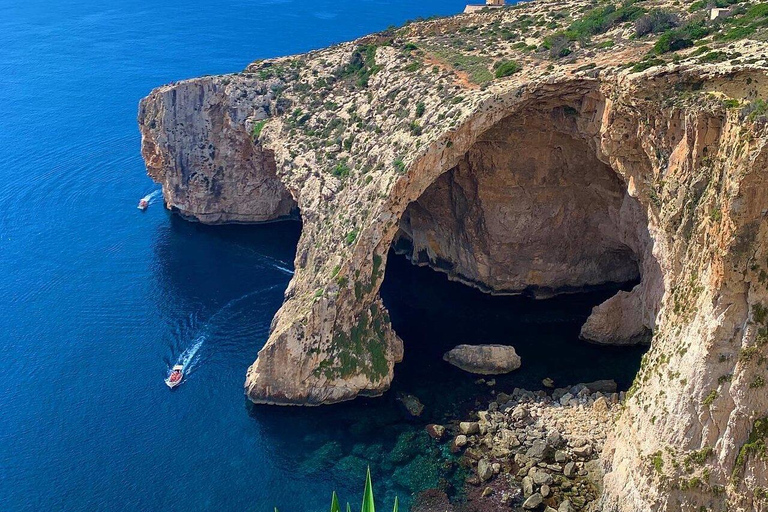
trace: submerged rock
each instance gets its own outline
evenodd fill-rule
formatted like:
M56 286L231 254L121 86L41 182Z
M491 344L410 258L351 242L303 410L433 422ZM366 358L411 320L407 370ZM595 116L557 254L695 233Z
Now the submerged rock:
M514 348L510 346L492 344L490 345L459 345L445 354L443 359L449 363L467 372L486 375L505 374L521 367L521 359L517 354Z
M398 394L397 399L403 406L411 417L419 417L422 413L424 409L424 406L416 396L406 393Z

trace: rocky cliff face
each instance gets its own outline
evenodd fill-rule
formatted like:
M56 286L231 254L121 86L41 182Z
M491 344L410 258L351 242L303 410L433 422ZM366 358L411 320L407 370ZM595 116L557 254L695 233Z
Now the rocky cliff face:
M296 204L282 182L277 178L274 158L271 152L254 143L249 136L252 125L246 126L246 118L254 124L279 109L273 92L282 85L279 80L245 81L235 76L220 81L193 80L159 88L142 101L139 113L139 123L142 135L142 152L150 177L163 185L163 194L167 206L185 217L207 223L260 222L289 218L296 215Z
M142 150L151 176L163 184L167 206L206 223L272 221L301 211L303 230L295 262L296 270L268 340L246 377L246 395L255 402L285 404L329 403L385 392L404 351L378 294L389 248L394 244L414 260L489 292L550 294L627 279L641 279L632 292L622 292L596 308L582 330L582 338L605 343L652 343L602 456L606 472L603 510L749 510L763 508L768 495L766 370L768 331L768 188L765 104L757 101L768 96L764 42L732 37L730 29L754 22L752 37L760 36L766 13L749 5L725 24L703 21L707 46L692 47L679 32L645 36L630 39L631 20L664 5L648 1L604 13L602 24L578 25L596 14L588 3L538 1L521 7L421 23L305 55L254 63L238 75L207 77L161 87L142 101L139 118L143 137ZM677 23L698 23L699 14L683 11ZM569 39L577 30L587 30L589 44ZM552 34L556 27L569 27L570 33Z

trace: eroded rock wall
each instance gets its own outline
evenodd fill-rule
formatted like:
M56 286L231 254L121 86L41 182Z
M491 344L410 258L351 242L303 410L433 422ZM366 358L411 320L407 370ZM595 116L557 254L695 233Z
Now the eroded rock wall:
M575 120L577 112L571 105L549 106L538 110L532 110L504 119L479 138L458 165L441 176L406 211L401 222L401 238L396 245L410 247L412 261L445 271L453 278L472 284L492 293L519 293L525 291L542 297L608 283L621 283L639 278L639 262L633 249L634 238L627 243L622 216L624 202L632 202L620 177L597 157L594 141L580 139Z
M253 124L268 117L276 109L273 88L281 86L278 80L264 81L244 80L237 76L227 77L211 77L186 81L156 89L140 103L139 122L142 134L142 153L150 176L162 186L166 206L187 218L210 224L246 222L264 222L294 217L298 214L295 201L277 176L273 154L252 139Z

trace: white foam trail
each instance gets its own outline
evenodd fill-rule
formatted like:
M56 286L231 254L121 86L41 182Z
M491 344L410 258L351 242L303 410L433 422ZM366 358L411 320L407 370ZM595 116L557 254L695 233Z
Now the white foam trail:
M203 344L215 330L217 319L223 315L228 314L233 307L242 301L257 294L267 292L276 288L279 285L274 285L269 287L248 293L238 298L231 300L209 318L209 320L203 324L191 345L184 350L174 364L182 365L185 377L191 374L196 368L201 359L198 353ZM169 375L171 370L169 367Z
M195 357L198 351L206 339L206 335L200 335L194 340L193 344L184 351L180 356L176 364L181 364L184 368L184 373L189 374L197 361Z
M266 262L269 266L278 270L288 275L294 275L295 271L290 269L286 267L286 263L282 261L272 257L268 256L257 251L249 247L244 246L236 243L236 246L245 251L257 256Z
M148 205L153 205L160 196L161 198L162 190L158 189L148 194L142 198L143 201L147 201Z
M288 275L294 275L295 271L279 265L278 264L274 264L274 268L275 268L283 272Z

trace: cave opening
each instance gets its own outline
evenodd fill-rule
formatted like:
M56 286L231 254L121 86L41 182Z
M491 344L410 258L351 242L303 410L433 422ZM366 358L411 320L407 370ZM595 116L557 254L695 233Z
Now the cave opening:
M629 389L651 336L656 305L652 299L661 274L652 256L652 245L645 214L637 200L629 195L623 179L597 156L596 142L584 125L584 104L539 105L504 119L480 136L455 166L442 173L405 210L391 248L381 294L391 316L393 328L404 341L404 360L395 369L394 389L417 394L421 400L434 403L456 401L456 395L477 393L479 380L495 380L497 389L542 389L542 379L551 378L559 388L600 379L615 379L620 390ZM522 367L505 375L485 376L465 372L443 361L443 354L459 344L497 344L513 346L522 360ZM590 315L598 304L600 312Z

